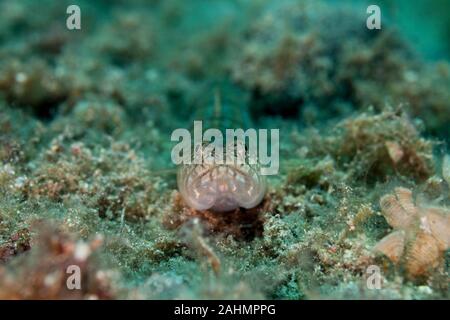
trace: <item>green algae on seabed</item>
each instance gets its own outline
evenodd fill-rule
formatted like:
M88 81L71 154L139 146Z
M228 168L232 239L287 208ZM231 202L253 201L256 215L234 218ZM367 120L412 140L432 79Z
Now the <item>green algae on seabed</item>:
M43 298L242 299L246 298L303 299L328 298L449 299L449 255L447 250L445 264L431 271L425 279L409 279L402 268L372 251L374 246L392 231L380 208L379 199L399 186L411 189L424 204L450 208L448 144L450 140L450 66L448 60L432 60L440 46L434 46L432 57L414 46L410 32L403 29L407 16L397 25L395 13L404 11L391 3L380 31L369 32L365 27L366 10L317 1L190 1L172 0L95 2L79 1L83 16L81 31L68 31L62 23L69 1L1 1L0 7L0 298ZM253 211L224 215L192 212L179 198L171 155L170 133L177 128L191 128L191 116L200 113L213 97L217 83L232 83L223 100L247 109L255 128L281 128L280 154L281 174L269 178L269 189L263 204ZM80 265L85 285L81 291L67 291L65 268L72 264ZM382 273L382 290L371 290L366 285L368 266L379 265ZM420 36L433 43L446 41L429 32ZM437 7L448 14L448 4L440 1Z

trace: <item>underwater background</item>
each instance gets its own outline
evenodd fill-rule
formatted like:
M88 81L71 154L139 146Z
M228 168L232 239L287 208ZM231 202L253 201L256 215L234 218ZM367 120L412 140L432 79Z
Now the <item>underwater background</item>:
M445 0L351 1L265 0L130 0L64 1L0 0L0 299L449 299L450 183L450 2ZM176 169L171 160L171 132L177 128L191 128L194 119L207 118L218 91L223 103L239 113L235 121L245 120L253 128L280 128L280 173L267 179L268 191L261 205L228 213L198 212L185 204L177 188ZM367 5L376 4L381 8L381 30L370 30L366 27ZM81 8L81 30L66 29L67 8L74 3ZM81 289L70 289L67 284L71 265L81 270ZM379 273L380 288L371 287L373 270Z

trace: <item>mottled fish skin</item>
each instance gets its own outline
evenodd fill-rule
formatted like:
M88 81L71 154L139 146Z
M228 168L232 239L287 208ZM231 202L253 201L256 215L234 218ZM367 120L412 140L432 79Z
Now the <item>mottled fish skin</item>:
M224 152L225 160L233 160L231 165L227 161L223 164L210 163L183 165L179 167L177 174L178 189L187 205L196 210L209 210L219 212L226 212L241 208L249 209L258 205L264 197L266 190L266 182L265 177L261 175L258 164L249 164L249 155L245 146L231 145L226 147L225 140L225 129L236 129L240 128L245 130L250 127L250 118L245 106L227 98L222 99L222 92L221 88L216 88L214 94L214 103L210 103L208 107L201 110L195 115L194 120L201 120L203 124L203 131L214 127L222 132L224 139ZM203 143L202 149L206 148L209 143Z

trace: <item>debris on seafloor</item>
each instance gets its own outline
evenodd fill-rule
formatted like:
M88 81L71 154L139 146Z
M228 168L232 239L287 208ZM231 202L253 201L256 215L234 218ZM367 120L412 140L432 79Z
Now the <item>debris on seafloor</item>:
M103 241L101 237L94 238L89 242L73 240L73 236L52 226L46 225L36 221L36 226L39 235L32 245L33 249L26 255L21 256L9 266L0 266L0 299L113 299L117 293L111 284L115 274L109 270L103 270L97 266L92 256L95 251L101 246ZM72 291L69 284L71 275L78 271L80 287ZM9 271L12 267L15 271Z
M31 247L29 230L25 228L25 229L20 230L11 236L7 243L0 246L0 262L5 262L10 259L14 256L30 249Z
M449 248L450 240L450 209L443 207L437 207L418 205L414 203L412 191L408 189L399 187L395 189L395 193L383 196L380 201L380 205L384 216L390 225L394 228L393 232L381 240L374 248L375 251L379 251L385 255L395 264L403 264L408 277L413 278L419 278L428 276L443 263L445 251Z
M181 231L186 239L187 245L192 247L195 250L202 256L206 258L211 268L217 276L220 272L221 268L221 264L220 260L213 250L208 244L206 239L203 236L203 232L200 220L198 218L194 218L185 225L183 226L183 230Z

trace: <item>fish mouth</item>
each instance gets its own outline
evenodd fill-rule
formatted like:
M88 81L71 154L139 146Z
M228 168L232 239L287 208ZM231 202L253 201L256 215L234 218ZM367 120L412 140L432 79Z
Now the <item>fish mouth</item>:
M263 176L251 173L232 166L223 165L213 167L198 171L191 170L191 173L197 173L184 178L182 174L178 174L178 184L181 195L187 204L191 207L197 210L210 210L220 212L227 212L242 208L248 209L256 206L261 202L265 194L266 184Z

